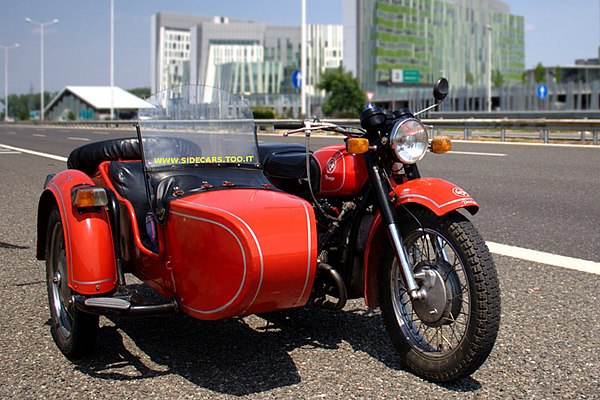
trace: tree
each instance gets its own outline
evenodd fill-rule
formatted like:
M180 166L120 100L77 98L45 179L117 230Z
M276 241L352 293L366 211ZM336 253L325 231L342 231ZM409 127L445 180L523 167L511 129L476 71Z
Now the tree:
M328 116L341 117L356 117L365 107L366 100L365 95L361 89L358 79L354 78L350 72L346 72L341 65L339 68L326 71L322 76L317 88L326 91L327 97L325 102L322 107L323 113Z
M466 83L469 85L473 85L475 81L473 73L472 73L469 71L467 71L466 74Z
M151 94L151 89L148 87L141 87L143 88L139 88L129 89L128 92L140 98L145 99L149 98Z
M9 116L14 116L20 120L29 120L29 111L38 111L40 108L40 93L35 94L23 94L21 95L9 94ZM48 105L52 99L56 96L56 93L45 92L44 97L45 105ZM0 101L4 104L4 98Z
M504 78L502 73L498 70L494 70L492 73L492 81L494 88L499 88L503 86L504 84Z
M535 68L533 72L534 74L534 79L537 84L540 84L545 82L546 78L546 70L544 66L543 66L541 62L539 62Z
M554 70L554 76L555 80L557 83L561 83L562 82L563 74L562 68L560 66L556 66Z

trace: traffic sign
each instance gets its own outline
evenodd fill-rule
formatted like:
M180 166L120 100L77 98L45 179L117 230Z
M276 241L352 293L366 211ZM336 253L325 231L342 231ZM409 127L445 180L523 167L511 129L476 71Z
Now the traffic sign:
M291 78L292 82L292 83L296 88L300 89L302 85L302 71L300 70L295 70L292 74Z
M539 84L537 87L537 95L539 99L545 99L548 95L548 89L546 85L544 84Z
M393 69L391 72L391 83L419 83L420 75L419 70L399 69Z

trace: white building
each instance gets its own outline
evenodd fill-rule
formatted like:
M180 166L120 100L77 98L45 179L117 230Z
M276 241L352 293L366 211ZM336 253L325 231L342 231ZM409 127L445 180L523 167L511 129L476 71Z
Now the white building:
M149 108L153 106L144 100L118 87L102 86L67 86L57 95L51 101L45 108L45 114L47 119L52 121L69 120L90 120L109 119L111 114L111 109L114 110L115 119L129 119L136 118L138 109L143 108Z
M151 55L152 91L157 91L172 85L190 83L214 86L247 96L253 104L288 103L295 107L299 91L292 83L292 74L300 68L300 55L301 27L276 25L218 17L204 17L162 13L156 13L152 19L152 51ZM341 25L309 25L307 31L307 95L322 96L315 87L326 69L340 67L343 59L343 29Z

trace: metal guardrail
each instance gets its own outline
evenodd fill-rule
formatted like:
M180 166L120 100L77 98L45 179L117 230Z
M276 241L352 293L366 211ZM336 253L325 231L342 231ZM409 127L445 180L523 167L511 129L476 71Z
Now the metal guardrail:
M531 118L493 118L489 119L475 118L437 118L422 120L424 124L432 126L434 135L443 135L461 136L465 140L469 140L475 137L482 137L497 138L501 141L507 141L507 139L522 138L541 141L548 144L550 140L565 140L576 141L585 143L590 142L594 145L599 144L600 119L587 119L583 118L573 119ZM40 126L74 128L108 128L131 129L137 121L127 120L114 120L112 121L81 121L47 122ZM296 129L303 126L303 122L299 120L255 120L256 125L261 132L270 131ZM329 122L341 125L359 126L359 119L324 119L323 122Z
M548 119L544 118L526 119L512 119L508 118L490 119L476 119L472 118L460 119L422 119L423 123L433 127L435 135L449 134L451 132L455 137L457 132L462 132L462 138L469 141L473 136L482 137L496 137L503 142L511 138L521 138L538 140L548 143L552 140L566 140L586 142L590 141L594 145L598 145L600 126L600 119ZM295 129L303 126L302 121L294 120L257 120L255 125L264 130L278 130ZM322 122L330 122L342 125L359 126L359 121L355 119L329 119ZM476 132L477 129L484 132Z
M474 130L499 130L499 137L502 142L506 141L509 136L516 138L532 138L524 132L536 132L540 140L547 144L554 137L555 140L578 140L584 142L588 141L588 135L593 145L598 145L598 133L600 130L600 119L513 119L503 118L500 119L427 119L422 121L427 124L433 125L440 133L442 129L463 131L463 136L464 140L469 140L474 134ZM491 136L480 133L476 136Z

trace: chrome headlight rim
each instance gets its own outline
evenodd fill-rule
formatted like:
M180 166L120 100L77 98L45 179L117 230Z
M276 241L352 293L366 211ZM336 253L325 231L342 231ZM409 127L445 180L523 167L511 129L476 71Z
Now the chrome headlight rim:
M409 118L396 122L393 127L390 134L390 144L393 152L398 161L407 164L414 164L423 159L429 147L428 132L424 124L419 120L415 118Z

